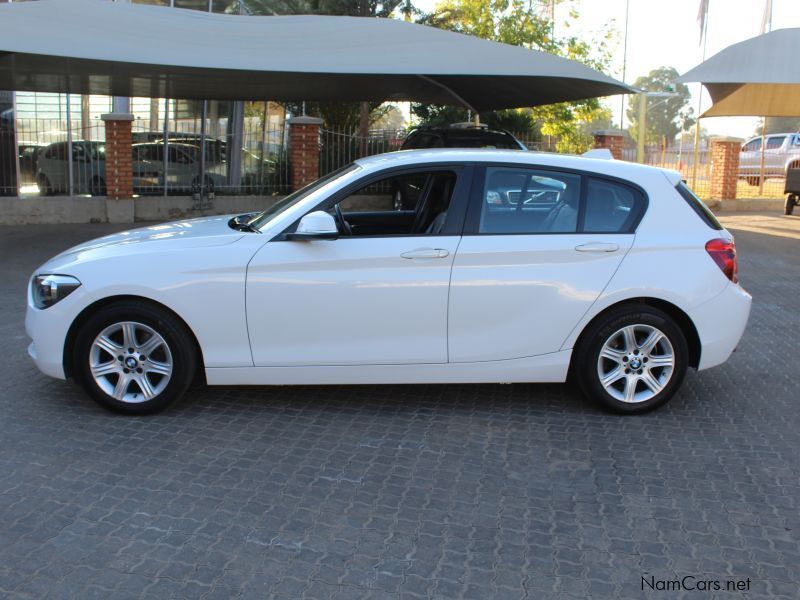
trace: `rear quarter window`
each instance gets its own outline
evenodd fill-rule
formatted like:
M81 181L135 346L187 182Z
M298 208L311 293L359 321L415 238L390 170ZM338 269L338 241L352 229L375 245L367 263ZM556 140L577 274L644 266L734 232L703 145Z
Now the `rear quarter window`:
M712 229L722 231L723 227L711 211L689 188L686 184L680 181L676 187L678 192L684 199L703 222Z

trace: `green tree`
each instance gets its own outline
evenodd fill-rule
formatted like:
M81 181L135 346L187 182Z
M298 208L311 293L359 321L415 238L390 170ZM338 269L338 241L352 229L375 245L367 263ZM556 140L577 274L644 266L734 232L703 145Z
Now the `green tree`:
M800 131L800 118L796 117L769 117L767 120L766 131L762 133L764 129L764 120L761 119L753 135L760 135L765 134L767 135L779 133L796 132Z
M689 107L690 95L688 87L683 84L672 84L679 75L674 67L662 67L650 71L647 76L637 78L633 85L644 90L655 92L675 92L678 96L666 98L648 98L647 112L646 143L658 143L664 140L673 141L680 131L688 130L695 122L693 109ZM629 130L632 138L638 141L640 125L639 118L639 104L640 100L638 95L632 95L629 99L629 106L626 113L630 124Z
M432 13L423 17L421 23L500 42L535 49L576 60L599 70L607 68L610 62L609 44L613 33L608 27L600 39L585 42L573 36L559 37L555 36L552 9L554 4L568 1L536 2L529 0L443 0ZM518 125L529 123L528 127L545 135L558 137L556 146L559 151L581 152L594 145L588 127L591 122L610 118L610 110L602 105L597 98L580 101L541 106L519 111L501 111L495 114L481 113L481 120L489 124L494 120L501 122L511 120ZM452 116L464 121L467 111L414 104L411 111L424 122L435 122ZM571 21L579 18L574 8L570 13Z

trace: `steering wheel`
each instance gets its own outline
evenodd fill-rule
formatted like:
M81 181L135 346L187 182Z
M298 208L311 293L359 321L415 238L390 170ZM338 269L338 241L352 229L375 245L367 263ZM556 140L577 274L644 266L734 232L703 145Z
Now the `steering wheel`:
M337 203L334 208L335 217L343 233L349 236L352 236L352 229L349 223L345 220L339 204Z

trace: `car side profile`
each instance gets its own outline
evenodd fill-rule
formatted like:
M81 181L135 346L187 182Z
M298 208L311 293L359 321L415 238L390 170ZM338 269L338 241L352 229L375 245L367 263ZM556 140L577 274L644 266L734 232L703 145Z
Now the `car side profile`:
M765 179L786 177L788 169L800 168L800 133L780 133L765 136L765 145L763 151L763 173ZM758 136L749 140L743 145L740 153L739 170L739 178L744 179L751 185L755 186L759 185L762 172L762 137Z
M739 285L734 240L673 172L619 161L511 151L442 149L399 152L364 158L305 187L258 214L201 218L135 229L82 244L51 259L32 274L25 327L32 341L28 352L45 375L75 379L103 406L130 414L153 413L181 396L198 373L211 385L246 385L515 382L562 382L572 377L588 397L619 413L640 413L662 405L676 393L688 368L703 370L724 363L742 338L752 299ZM395 211L392 196L396 189L414 190L413 209Z

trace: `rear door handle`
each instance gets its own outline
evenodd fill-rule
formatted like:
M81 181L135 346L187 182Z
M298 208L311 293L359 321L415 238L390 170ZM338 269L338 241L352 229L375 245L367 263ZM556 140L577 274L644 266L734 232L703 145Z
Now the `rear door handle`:
M402 253L400 256L405 259L433 259L444 258L449 255L449 250L438 248L418 248L413 250Z
M575 247L575 250L582 252L593 252L597 253L608 252L614 252L619 250L619 245L614 243L596 242L590 242L588 243L582 244Z

